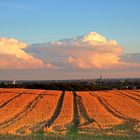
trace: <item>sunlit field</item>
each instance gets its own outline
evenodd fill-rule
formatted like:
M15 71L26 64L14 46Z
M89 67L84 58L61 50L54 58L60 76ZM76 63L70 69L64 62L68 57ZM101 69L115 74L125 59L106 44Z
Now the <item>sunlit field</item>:
M127 90L93 91L83 91L79 92L63 91L44 90L18 89L0 89L0 132L1 136L0 139L22 139L59 139L63 139L67 138L72 139L106 139L110 138L121 139L138 139L140 136L140 90Z

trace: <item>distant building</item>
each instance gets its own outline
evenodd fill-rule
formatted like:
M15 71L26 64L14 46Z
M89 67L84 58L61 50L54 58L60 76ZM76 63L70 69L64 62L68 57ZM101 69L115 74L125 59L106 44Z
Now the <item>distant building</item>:
M15 85L16 83L15 79L14 81L13 79L12 84Z

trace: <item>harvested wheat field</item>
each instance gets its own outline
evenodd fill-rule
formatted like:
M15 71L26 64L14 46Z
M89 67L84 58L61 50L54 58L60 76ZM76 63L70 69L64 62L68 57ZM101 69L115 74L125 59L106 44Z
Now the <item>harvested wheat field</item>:
M84 91L78 92L45 90L17 89L0 89L0 135L24 135L36 133L41 132L45 134L50 133L60 134L64 135L67 134L71 134L73 131L79 134L101 135L122 136L140 136L140 90L127 90L93 91Z

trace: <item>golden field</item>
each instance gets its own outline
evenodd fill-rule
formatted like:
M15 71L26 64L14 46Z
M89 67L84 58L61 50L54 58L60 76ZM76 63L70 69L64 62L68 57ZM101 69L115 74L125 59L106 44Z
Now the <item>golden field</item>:
M3 135L11 134L14 135L24 135L34 133L41 131L45 133L49 133L51 132L55 133L64 134L71 130L73 127L77 129L78 133L83 134L90 134L121 135L140 135L140 90L127 90L93 91L80 91L82 92L61 91L22 89L0 89L0 134Z

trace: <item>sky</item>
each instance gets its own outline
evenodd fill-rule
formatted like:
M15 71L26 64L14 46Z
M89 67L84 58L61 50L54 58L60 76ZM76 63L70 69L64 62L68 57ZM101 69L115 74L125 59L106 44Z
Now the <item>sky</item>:
M140 76L139 69L140 47L140 43L139 39L140 35L140 0L26 0L22 1L16 0L1 0L0 5L0 63L1 61L0 73L1 79L15 78L20 79L48 79L62 79L79 78L85 75L85 78L96 77L100 74L103 74L107 77L121 77L125 75L127 77L136 77ZM121 72L116 73L115 70L119 68ZM109 75L112 70L109 65L114 69L113 73ZM77 49L74 47L76 46L81 47ZM89 58L85 60L87 54ZM88 38L86 42L84 38ZM11 59L11 62L7 61ZM38 72L39 76L36 76Z

